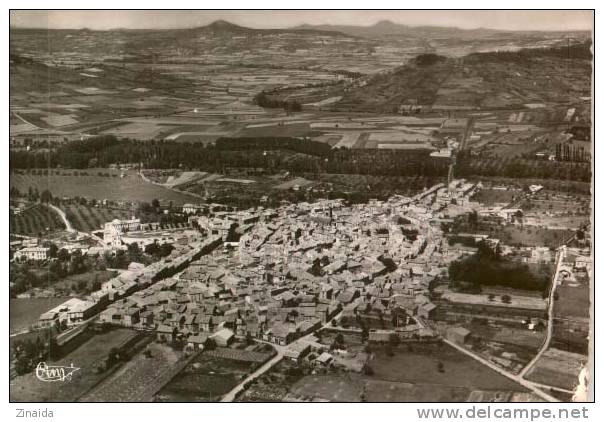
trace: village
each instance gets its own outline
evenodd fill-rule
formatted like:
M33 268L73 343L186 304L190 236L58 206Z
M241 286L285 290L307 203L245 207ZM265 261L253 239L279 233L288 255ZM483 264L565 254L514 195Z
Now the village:
M590 268L587 248L572 248L573 262L563 266L568 249L510 246L486 234L452 233L447 227L457 219L470 215L495 219L513 227L523 212L517 207L485 205L473 200L484 185L460 180L435 185L412 197L394 196L386 201L372 200L362 204L346 205L343 200L289 203L275 209L260 207L239 211L213 204L184 204L181 211L189 217L183 228L160 229L157 225L143 224L136 218L108 222L95 235L98 246L87 248L85 254L107 253L170 243L172 252L147 266L134 262L87 296L73 297L41 314L34 328L56 332L56 347L71 351L90 330L130 330L146 336L147 349L164 345L180 350L186 360L218 350L250 353L262 367L252 374L245 374L222 399L227 401L242 397L252 381L284 360L303 366L312 363L314 367L333 368L363 374L373 371L369 346L347 350L341 335L357 337L358 343L389 348L404 344L433 344L441 340L530 389L536 398L557 400L552 392L572 394L582 366L567 368L563 386L537 371L553 337L553 317L554 288L550 288L550 300L519 290L486 290L480 294L466 291L448 281L451 263L477 254L480 245L505 256L524 256L524 262L557 262L553 279L557 284ZM494 343L484 335L489 326L522 338L526 344ZM48 259L48 247L25 247L15 252L15 259L35 260ZM524 195L531 197L538 195L543 186L531 186ZM523 379L529 368L538 375L533 382ZM587 324L578 322L570 331L583 330L587 333ZM264 355L256 351L262 344L271 345ZM83 234L68 249L80 248ZM474 313L474 318L463 318L466 312ZM534 385L548 385L545 390Z

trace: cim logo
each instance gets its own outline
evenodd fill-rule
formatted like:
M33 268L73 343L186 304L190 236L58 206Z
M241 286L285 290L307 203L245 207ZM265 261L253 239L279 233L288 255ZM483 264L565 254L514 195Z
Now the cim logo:
M72 377L73 373L81 368L74 367L72 362L70 367L60 366L48 366L45 362L41 362L37 365L35 373L37 378L41 381L47 382L70 381Z

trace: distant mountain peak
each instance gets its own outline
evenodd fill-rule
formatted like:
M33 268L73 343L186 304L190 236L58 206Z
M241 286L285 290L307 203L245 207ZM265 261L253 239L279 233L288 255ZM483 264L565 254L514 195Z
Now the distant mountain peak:
M397 24L389 20L381 20L372 25L375 27L393 26L397 26L400 24Z
M241 27L225 20L216 20L206 26L209 28L219 28L223 29L230 28L243 28Z

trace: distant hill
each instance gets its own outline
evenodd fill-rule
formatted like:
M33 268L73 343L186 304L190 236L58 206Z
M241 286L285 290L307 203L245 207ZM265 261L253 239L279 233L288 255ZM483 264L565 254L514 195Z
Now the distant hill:
M85 29L60 29L10 28L12 45L18 43L27 47L26 52L30 53L56 51L81 50L82 41L86 40L87 52L99 56L124 54L138 57L163 54L170 56L177 52L182 55L192 55L205 53L215 48L237 51L244 49L265 48L274 42L271 36L291 35L284 38L283 43L292 49L301 48L312 48L317 36L329 36L338 38L349 38L349 36L338 32L315 29L260 29L244 27L222 20L218 20L207 25L190 28L164 29L116 29L100 31Z
M449 38L476 39L495 36L504 36L537 34L539 32L533 31L512 31L491 29L487 28L465 29L454 27L430 26L411 26L392 22L388 20L382 20L370 26L334 25L310 25L306 24L295 27L295 29L330 31L338 32L353 36L368 38L400 37L419 38Z
M439 109L472 108L476 109L511 108L531 103L576 103L580 97L589 96L591 91L591 42L565 47L521 50L517 52L474 53L462 58L449 58L433 54L421 54L408 63L389 72L376 75L366 80L364 84L347 90L342 99L334 104L333 108L339 110L385 112L394 112L402 105L417 105Z
M204 26L172 31L182 31L187 33L206 34L216 36L221 36L246 35L250 36L255 35L281 34L294 33L306 34L327 35L338 35L342 36L343 34L333 30L325 30L318 28L299 28L277 29L263 29L244 27L222 20L218 20Z

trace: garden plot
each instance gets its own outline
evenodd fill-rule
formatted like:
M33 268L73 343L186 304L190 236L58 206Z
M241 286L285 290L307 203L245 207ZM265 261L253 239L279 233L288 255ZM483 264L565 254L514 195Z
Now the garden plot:
M484 305L535 310L545 310L547 307L547 301L539 297L534 297L518 295L509 295L511 299L509 303L505 303L499 300L489 300L489 295L475 294L469 294L450 291L447 290L443 292L441 299L451 301L449 302L477 305Z
M78 123L78 120L76 120L76 116L71 114L68 115L50 114L40 119L50 125L56 127L70 125Z
M580 354L562 351L554 348L549 348L539 359L535 365L529 372L526 377L529 380L539 383L569 390L573 390L578 384L579 380L578 376L582 367L587 362L587 357Z
M369 136L368 140L380 143L422 143L434 141L438 141L438 139L434 137L417 131L409 132L398 131L396 132L372 132Z
M153 400L153 396L180 371L182 366L186 361L183 355L165 344L152 343L148 346L151 356L147 357L143 352L139 353L135 356L116 372L89 393L82 397L80 401L91 402L149 402Z
M349 132L334 134L327 134L330 135L340 135L341 137L339 141L332 148L337 148L344 147L349 149L353 148L363 132L358 132Z

